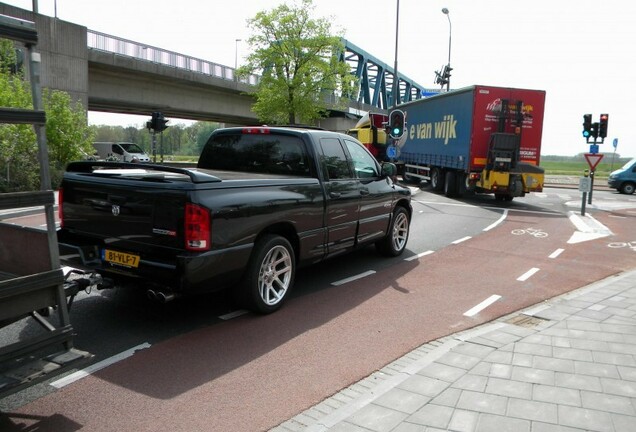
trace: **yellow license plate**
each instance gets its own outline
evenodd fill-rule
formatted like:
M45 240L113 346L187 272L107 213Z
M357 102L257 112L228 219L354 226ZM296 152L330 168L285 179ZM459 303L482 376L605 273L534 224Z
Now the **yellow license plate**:
M104 249L102 253L102 259L106 262L123 266L137 268L141 258L137 255L122 252L106 249Z

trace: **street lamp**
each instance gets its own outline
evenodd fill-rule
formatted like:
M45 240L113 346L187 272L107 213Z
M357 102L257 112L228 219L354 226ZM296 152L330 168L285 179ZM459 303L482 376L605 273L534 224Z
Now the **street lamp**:
M449 25L449 33L448 54L448 62L447 66L448 70L447 85L447 91L449 91L450 87L450 74L451 66L450 68L451 60L451 48L452 26L449 11L447 8L443 8L442 13L446 15L448 19Z
M242 41L242 39L235 39L235 57L234 72L234 76L235 80L238 80L236 75L236 71L238 67L238 43Z

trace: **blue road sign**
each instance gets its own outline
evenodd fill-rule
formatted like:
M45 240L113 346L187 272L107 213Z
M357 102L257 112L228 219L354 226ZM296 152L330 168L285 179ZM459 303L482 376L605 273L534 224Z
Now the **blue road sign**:
M590 144L590 149L589 153L594 154L598 154L599 150L599 146L594 144L592 144L591 146Z
M618 138L614 138L613 141L613 145L614 149L616 149L618 144Z
M441 93L441 90L437 89L422 89L421 92L421 96L424 97L428 97L436 95Z
M393 159L397 157L397 150L395 146L393 145L389 145L386 150L387 157Z

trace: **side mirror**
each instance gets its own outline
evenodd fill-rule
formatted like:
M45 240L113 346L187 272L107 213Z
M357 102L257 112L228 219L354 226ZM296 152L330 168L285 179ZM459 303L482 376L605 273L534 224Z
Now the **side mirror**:
M395 164L393 163L387 162L383 162L381 166L381 169L382 177L388 177L393 178L398 175L397 174L397 168Z

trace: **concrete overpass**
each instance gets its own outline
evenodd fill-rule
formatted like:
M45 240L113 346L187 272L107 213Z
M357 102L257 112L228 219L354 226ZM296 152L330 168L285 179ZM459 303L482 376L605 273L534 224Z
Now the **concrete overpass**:
M93 31L79 25L0 3L0 13L35 22L40 38L38 49L42 55L42 86L65 91L92 111L148 115L154 111L162 111L166 116L234 124L256 124L258 119L251 110L253 100L249 93L259 77L254 76L242 81L236 81L233 68L140 43ZM341 60L348 63L353 73L360 79L361 89L355 100L350 100L348 112L336 112L334 117L320 122L320 126L334 130L347 130L362 113L372 110L377 112L384 111L392 104L393 72L390 67L347 41L346 51L341 54ZM421 97L423 88L406 77L399 77L400 101L407 101Z

